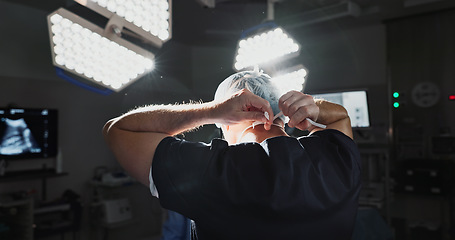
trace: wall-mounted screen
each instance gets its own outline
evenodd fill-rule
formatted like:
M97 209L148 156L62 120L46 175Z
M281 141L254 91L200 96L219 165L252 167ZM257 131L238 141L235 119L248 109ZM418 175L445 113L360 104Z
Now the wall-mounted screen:
M15 108L7 109L0 109L0 159L19 159L46 158L55 157L57 153L57 144L58 114L57 110L49 109L25 109Z
M332 102L339 104L345 107L350 117L352 127L359 128L366 127L370 127L369 113L368 108L367 94L366 91L346 91L344 92L335 92L319 94L310 94L316 98L321 98L326 100Z

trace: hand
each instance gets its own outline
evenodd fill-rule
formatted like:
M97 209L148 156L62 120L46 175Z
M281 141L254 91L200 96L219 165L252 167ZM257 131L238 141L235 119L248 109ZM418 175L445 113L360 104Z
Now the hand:
M252 93L248 89L243 89L233 94L230 98L223 101L219 103L215 103L214 110L214 114L215 122L227 125L237 124L246 121L258 121L265 122L264 129L269 130L272 123L273 111L268 101ZM269 120L265 116L264 112L268 112Z
M282 96L279 100L279 107L285 116L289 117L291 119L288 123L288 127L296 127L301 130L307 130L313 125L304 119L309 118L314 121L316 121L318 117L319 113L319 107L316 105L312 96L296 91L290 91Z

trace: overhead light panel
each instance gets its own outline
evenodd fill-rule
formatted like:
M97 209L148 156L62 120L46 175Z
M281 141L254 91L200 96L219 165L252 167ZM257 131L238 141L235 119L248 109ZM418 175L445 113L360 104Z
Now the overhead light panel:
M171 11L171 0L144 0L140 1L136 0L74 0L84 6L91 9L108 18L119 28L126 28L137 34L143 38L153 43L155 46L160 47L165 42L171 39L172 14Z
M292 57L298 54L300 47L281 27L274 27L274 28L254 34L254 35L241 39L238 43L235 59L234 68L238 71L256 66L263 66L271 63L279 59L283 59L286 57Z
M82 77L107 88L118 92L150 71L154 69L154 55L147 51L119 37L108 39L105 35L105 30L90 22L62 8L48 15L49 32L51 41L51 49L54 65L65 70Z
M306 82L306 78L308 74L307 70L301 65L300 65L295 66L295 67L278 72L277 73L273 75L271 80L275 85L279 91L280 91L281 95L289 91L293 90L297 91L301 91L304 89Z

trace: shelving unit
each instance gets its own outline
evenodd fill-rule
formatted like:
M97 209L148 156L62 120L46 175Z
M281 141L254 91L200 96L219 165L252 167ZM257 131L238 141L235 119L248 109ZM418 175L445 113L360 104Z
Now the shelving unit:
M33 224L34 220L33 209L33 203L31 199L14 200L8 196L0 195L0 226L2 226L0 233L0 239L9 240L33 240Z
M374 207L382 214L387 223L390 223L391 182L390 173L390 165L389 150L386 145L382 146L363 145L359 145L359 149L362 161L362 191L359 199L359 203L361 206Z
M68 173L56 173L54 169L44 169L42 170L32 170L28 171L12 172L7 172L2 176L0 176L0 183L13 182L29 180L36 179L40 179L41 181L41 188L42 200L44 201L46 200L47 190L47 179L50 178L59 177L68 175Z
M73 216L77 214L71 212L75 210L68 204L58 204L53 206L42 208L35 208L33 199L23 196L14 197L9 193L0 193L0 208L0 239L11 240L31 240L35 237L45 236L60 233L66 231L74 231L75 227L75 223L70 220L74 218ZM0 177L0 183L5 183L39 179L41 182L41 200L46 202L47 188L47 179L57 177L66 176L68 173L56 173L54 169L45 169L41 170L37 170L14 172L7 172ZM47 226L48 228L43 231L42 227L39 229L34 229L33 226L39 224L35 221L40 221L40 227L43 218L56 214L65 216L65 219L71 219L65 222L66 226Z

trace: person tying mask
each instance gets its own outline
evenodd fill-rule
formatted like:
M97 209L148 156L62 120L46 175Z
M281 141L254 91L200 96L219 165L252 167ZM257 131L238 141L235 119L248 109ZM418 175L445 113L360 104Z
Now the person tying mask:
M152 105L138 108L107 122L103 130L105 139L121 165L136 179L150 188L152 194L158 198L163 207L179 213L193 220L192 239L237 239L289 239L346 240L351 238L357 210L360 187L360 156L353 139L349 116L342 106L323 100L314 100L312 96L293 90L280 97L268 75L255 71L244 71L230 76L220 84L215 94L215 100L204 103L177 105ZM213 139L210 144L182 140L174 136L206 124L215 124L221 128L225 139ZM309 131L310 135L297 138L289 136L285 131L285 122L291 127Z

